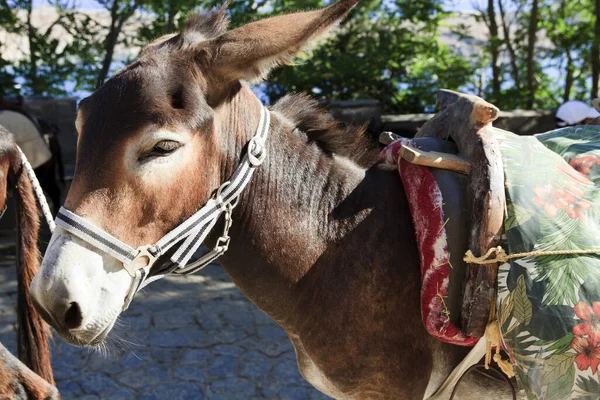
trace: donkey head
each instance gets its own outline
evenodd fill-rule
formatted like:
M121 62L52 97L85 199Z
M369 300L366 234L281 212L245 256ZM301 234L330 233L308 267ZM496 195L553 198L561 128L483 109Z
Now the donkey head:
M209 16L194 15L188 18L181 33L160 38L146 47L135 61L80 104L76 124L79 137L75 175L65 203L66 208L132 247L154 243L204 204L216 188L228 178L225 165L226 159L240 156L226 146L234 136L243 136L244 124L249 132L257 129L260 103L248 90L243 90L242 80L259 81L275 66L283 63L347 14L359 0L343 0L321 10L281 16L254 22L231 31L226 31L228 21L223 10ZM120 312L132 279L119 261L57 227L51 240L40 271L31 285L31 291L40 311L66 340L79 345L96 345L102 343ZM238 107L253 111L256 120L232 121ZM239 154L249 137L240 137L234 151Z

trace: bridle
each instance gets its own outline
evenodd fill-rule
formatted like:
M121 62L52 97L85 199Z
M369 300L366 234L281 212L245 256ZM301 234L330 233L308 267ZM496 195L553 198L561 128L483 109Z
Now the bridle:
M261 105L261 113L256 135L248 142L247 151L240 164L229 181L224 182L209 201L195 213L152 245L145 245L134 248L114 237L105 231L65 208L61 207L56 218L56 224L73 235L122 262L123 267L133 279L124 301L123 310L127 309L135 294L150 283L172 273L179 274L190 274L198 271L210 264L228 250L230 239L228 233L232 223L232 212L238 202L240 194L248 184L256 168L262 164L266 157L266 142L270 124L270 112ZM220 218L223 213L225 219L223 233L218 239L213 249L195 261L189 263L192 256L199 248ZM160 266L158 271L153 271L153 275L149 276L151 269L158 259L172 248L177 248L170 256L170 260Z

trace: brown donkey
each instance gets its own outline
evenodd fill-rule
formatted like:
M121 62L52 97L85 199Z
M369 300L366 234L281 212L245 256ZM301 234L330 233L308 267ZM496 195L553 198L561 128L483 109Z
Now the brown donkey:
M17 266L18 298L17 309L19 330L18 337L18 349L20 361L0 344L0 399L59 399L58 392L54 386L54 382L50 359L50 353L48 341L50 334L48 327L33 307L28 288L39 267L41 257L37 243L39 227L39 218L32 185L21 163L21 158L12 134L0 127L0 209L5 207L8 188L14 187L17 200Z
M246 296L284 328L295 347L300 371L315 388L332 397L350 399L422 399L431 395L468 351L430 338L421 323L419 257L407 201L397 172L379 166L378 150L368 147L359 128L347 131L321 111L316 102L305 96L292 94L271 108L265 161L256 170L233 212L230 249L221 259L222 266ZM231 178L259 124L262 105L243 80L258 81L328 30L351 10L358 0L343 0L324 9L264 19L228 32L224 10L208 16L189 16L181 33L160 38L146 47L136 60L80 104L76 122L79 135L75 176L64 207L132 248L157 241L204 205L218 187ZM68 342L78 345L101 345L120 314L133 277L115 257L62 228L57 228L30 291L44 316ZM494 381L474 375L457 395L457 399L510 398L509 392Z

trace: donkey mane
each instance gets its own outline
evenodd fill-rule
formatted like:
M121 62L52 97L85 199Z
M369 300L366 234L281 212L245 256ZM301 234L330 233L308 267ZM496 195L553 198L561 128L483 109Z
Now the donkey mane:
M360 125L346 125L336 120L318 100L304 93L291 93L280 99L272 108L273 112L278 112L294 125L294 132L304 138L307 142L316 144L325 154L342 156L348 158L363 167L368 167L379 161L379 149L377 144L366 135L366 126Z
M193 48L200 41L214 38L226 32L229 24L229 20L225 11L226 11L227 1L220 9L205 13L189 13L186 17L181 33L175 33L164 35L155 39L140 51L140 56L146 55L158 50L175 51L179 51Z

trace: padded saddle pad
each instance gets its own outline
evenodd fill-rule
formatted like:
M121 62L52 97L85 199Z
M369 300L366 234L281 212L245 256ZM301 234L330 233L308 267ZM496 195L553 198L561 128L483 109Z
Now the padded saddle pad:
M431 138L406 139L402 138L386 147L383 151L386 163L398 166L401 178L408 200L414 224L420 258L422 283L421 290L421 304L422 322L429 333L440 340L457 345L474 346L479 338L464 336L458 327L462 298L462 285L467 267L462 259L468 247L470 206L468 196L468 177L451 171L425 167L409 163L398 156L401 145L407 145L427 151L436 151L457 154L456 146L448 141Z
M510 355L518 381L530 399L600 399L600 254L535 255L513 259L499 267L497 313L506 352ZM506 242L503 246L509 254L556 251L600 250L600 126L585 126L565 128L532 137L518 136L508 132L497 132L504 164L507 203L505 221Z

